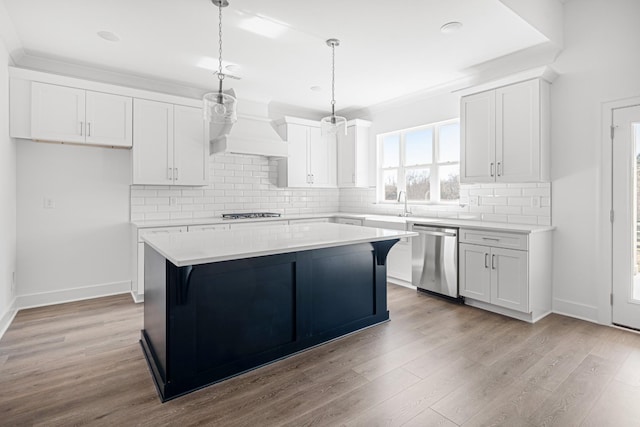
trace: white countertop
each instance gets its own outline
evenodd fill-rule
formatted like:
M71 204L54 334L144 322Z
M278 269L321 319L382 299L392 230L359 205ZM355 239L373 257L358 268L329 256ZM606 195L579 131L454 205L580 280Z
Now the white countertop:
M270 221L285 221L302 219L325 218L337 217L398 223L410 224L417 223L449 227L464 228L491 231L499 231L525 233L543 232L553 230L554 226L504 223L450 218L421 217L415 216L404 217L388 215L337 212L331 213L289 215L273 218L261 218L230 220L219 218L177 219L173 220L133 221L131 225L140 228L217 224L232 224L250 222L264 222L266 226Z
M309 223L311 224L277 225L248 229L165 234L156 234L144 236L144 241L178 267L184 266L269 255L379 241L389 240L399 238L417 236L417 233L404 231L328 223Z

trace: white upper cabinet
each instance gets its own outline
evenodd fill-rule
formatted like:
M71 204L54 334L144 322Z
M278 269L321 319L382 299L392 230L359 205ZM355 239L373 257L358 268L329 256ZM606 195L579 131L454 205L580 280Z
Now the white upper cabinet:
M339 188L360 187L369 187L369 129L371 122L363 120L352 120L347 123L347 136L342 133L338 133L337 162L337 184Z
M132 97L121 96L38 82L33 82L31 90L31 137L35 140L94 144L98 145L132 147Z
M535 79L468 96L461 98L461 182L469 183L490 182L536 182L549 181L549 83L540 79Z
M206 141L204 122L201 109L161 102L137 99L134 103L134 117L133 180L133 184L162 185L206 185L208 174L208 145Z
M321 136L319 122L309 120L286 117L283 121L279 121L279 132L288 143L289 149L288 157L278 160L278 186L283 187L303 187L336 188L336 137Z

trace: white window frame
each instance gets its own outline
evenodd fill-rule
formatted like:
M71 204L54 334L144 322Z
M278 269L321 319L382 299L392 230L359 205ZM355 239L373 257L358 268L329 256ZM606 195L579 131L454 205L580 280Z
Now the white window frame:
M401 191L406 191L406 185L405 178L407 170L428 168L430 171L430 199L425 201L407 200L408 204L429 205L455 205L459 204L459 199L442 201L440 198L440 186L439 171L441 167L452 165L460 165L460 160L453 162L438 162L439 154L439 149L440 127L456 123L460 124L460 118L438 122L385 133L377 135L377 183L376 190L378 203L391 204L398 204L397 200L385 200L383 176L386 170L398 169L397 185L398 193ZM430 128L433 130L432 151L432 163L427 164L404 166L405 156L405 144L406 134L412 132ZM399 160L399 165L396 167L383 167L383 141L386 136L400 135Z

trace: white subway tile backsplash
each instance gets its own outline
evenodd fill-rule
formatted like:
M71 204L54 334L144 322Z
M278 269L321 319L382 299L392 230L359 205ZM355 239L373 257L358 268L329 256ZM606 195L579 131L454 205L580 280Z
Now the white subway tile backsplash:
M324 189L312 188L279 188L276 184L278 176L277 161L258 156L218 154L210 156L210 172L209 185L205 187L131 186L131 220L182 218L200 218L215 217L235 211L270 211L289 214L344 212L386 214L395 215L402 212L403 206L397 203L377 203L375 188ZM413 214L419 216L468 219L483 221L537 224L551 224L551 186L547 183L529 183L517 184L488 183L484 184L461 184L460 191L462 206L455 204L431 205L409 205ZM476 206L469 206L469 201L473 196L478 202ZM540 206L533 207L532 200L539 197Z

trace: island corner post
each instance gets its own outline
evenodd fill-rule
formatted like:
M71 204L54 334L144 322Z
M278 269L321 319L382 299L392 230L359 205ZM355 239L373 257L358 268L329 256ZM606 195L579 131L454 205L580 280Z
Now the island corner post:
M377 241L178 267L145 242L145 281L144 326L140 341L160 397L163 402L353 332L388 320L386 281L386 261L388 252L399 238Z

